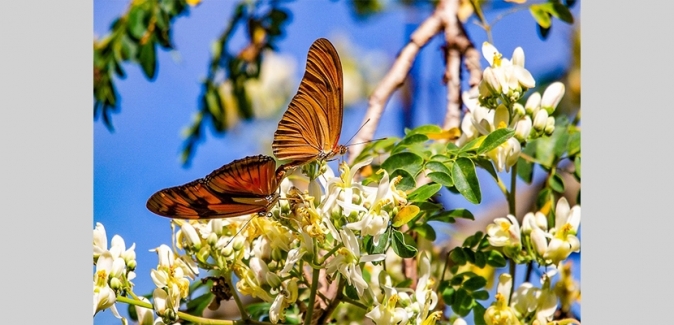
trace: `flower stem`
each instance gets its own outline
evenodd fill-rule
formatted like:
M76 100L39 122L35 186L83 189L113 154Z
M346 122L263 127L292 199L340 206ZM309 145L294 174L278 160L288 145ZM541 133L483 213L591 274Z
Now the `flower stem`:
M304 324L311 324L312 316L315 303L316 294L318 286L320 271L320 269L313 269L312 280L310 291L307 313L306 314Z
M230 325L243 324L246 323L241 321L225 320L218 320L205 318L192 315L178 311L178 317L182 320L186 320L198 324L221 325ZM146 302L122 296L117 296L116 299L119 302L127 303L127 304L149 309L153 309L153 305L148 302Z
M511 179L510 190L508 193L508 195L509 213L516 217L516 204L515 199L517 175L517 166L518 162L514 162L516 163L512 166L510 171L511 175Z
M231 271L226 277L225 275L225 280L232 290L232 295L238 307L243 320L249 320L249 317L238 295L238 293L233 284L231 280Z
M341 298L343 302L349 303L353 305L362 309L367 310L368 308L368 307L357 301L351 299L346 296L342 296L342 298Z

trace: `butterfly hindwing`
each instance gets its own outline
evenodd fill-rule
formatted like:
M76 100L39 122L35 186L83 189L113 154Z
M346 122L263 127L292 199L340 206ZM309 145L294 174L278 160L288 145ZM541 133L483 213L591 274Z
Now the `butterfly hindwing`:
M266 213L279 198L278 187L283 177L283 173L276 173L274 158L260 155L236 160L216 170L204 178L193 181L183 185L164 189L153 194L147 202L147 207L150 211L159 215L172 218L193 219L224 218L256 213Z

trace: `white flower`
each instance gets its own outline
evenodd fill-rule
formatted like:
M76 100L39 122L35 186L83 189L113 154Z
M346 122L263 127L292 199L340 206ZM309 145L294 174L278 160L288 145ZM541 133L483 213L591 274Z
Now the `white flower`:
M545 110L550 114L552 114L561 100L565 92L565 87L563 83L559 82L554 82L547 87L543 94L540 104L541 108Z
M103 225L98 221L94 230L93 231L93 253L94 259L98 258L104 251L107 251L107 238L105 229Z
M99 257L96 264L96 271L94 275L93 288L93 315L95 316L97 312L110 308L115 316L121 319L115 307L116 297L115 291L109 286L109 280L113 278L113 274L117 274L122 273L118 270L119 266L119 263L115 263L115 260L109 251L104 251ZM120 260L122 263L123 268L123 261Z
M518 93L513 99L518 99L523 88L527 89L535 87L535 80L529 71L524 68L525 59L523 50L519 47L515 50L511 61L502 57L502 54L490 43L484 42L482 48L483 55L489 63L490 67L486 68L483 74L483 80L488 84L490 89L493 91L493 95L497 95L501 93L512 97L516 92Z
M521 246L521 240L519 223L514 216L509 214L506 218L496 218L493 223L488 225L487 228L488 240L491 245L496 247L511 246Z
M344 247L338 250L336 256L329 261L326 266L328 274L333 274L338 271L345 277L349 285L354 286L360 296L363 294L364 290L368 288L368 283L364 280L359 263L378 261L385 259L386 255L384 254L361 255L358 241L356 237L350 229L346 228L339 232Z
M516 311L511 307L509 305L508 299L512 285L512 279L510 275L506 273L504 273L499 276L499 283L497 288L497 292L494 303L484 312L484 321L489 325L501 325L505 324L512 325L517 325L521 324L516 315Z
M157 315L161 317L167 323L172 323L172 321L177 320L177 315L180 304L180 295L174 292L170 292L168 293L164 290L160 288L156 288L153 292L153 303L154 309Z
M181 228L176 235L177 239L176 241L180 249L183 247L192 249L196 251L200 250L201 244L201 239L195 228L194 228L190 222L186 222L181 225Z
M396 307L396 303L400 298L395 288L384 286L383 288L385 293L382 304L375 300L374 306L371 311L366 314L365 316L373 320L375 324L382 325L407 324L409 319L407 311L404 308Z
M555 227L550 230L550 234L553 236L543 257L551 261L553 265L557 265L566 258L573 252L580 252L580 242L576 235L580 222L580 206L575 206L570 209L566 199L562 197L557 204L555 212Z
M509 172L511 167L517 162L520 156L521 152L521 145L517 139L513 137L509 139L505 142L499 146L487 152L487 156L493 161L496 169L500 172L504 171Z

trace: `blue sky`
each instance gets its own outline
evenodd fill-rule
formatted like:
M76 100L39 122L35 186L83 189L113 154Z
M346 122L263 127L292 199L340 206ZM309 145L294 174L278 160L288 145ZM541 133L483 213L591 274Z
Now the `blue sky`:
M222 165L244 156L271 153L269 145L279 117L240 124L224 136L215 137L208 131L206 141L199 145L191 166L187 169L180 165L179 156L183 140L180 134L196 111L200 92L200 80L206 75L211 43L222 31L234 7L234 1L205 1L185 16L177 18L173 30L173 39L179 57L162 50L158 51L158 74L153 82L146 80L138 66L125 64L126 78L115 82L120 98L121 113L111 115L116 131L110 133L100 121L94 122L94 222L104 223L109 239L115 234L121 235L128 245L135 242L138 262L135 292L139 294L149 293L153 288L148 272L157 264L156 255L147 251L170 240L169 219L154 215L145 208L146 199L159 189L182 184L204 176ZM286 35L277 45L281 53L294 56L297 61L297 82L303 72L306 53L311 43L317 38L344 35L359 49L383 51L392 60L408 39L407 34L430 13L430 6L406 12L394 6L391 10L365 21L356 20L350 12L347 1L323 1L292 1L284 6L292 12L292 19L286 30ZM502 19L492 30L496 47L508 58L516 46L522 46L526 54L526 66L536 78L547 71L561 69L570 62L568 43L571 37L571 27L557 20L547 42L538 38L533 20L527 11L520 11ZM440 83L444 68L439 51L444 39L438 35L422 51L417 60L420 92L416 98L416 113L412 124L441 123L444 113L445 87ZM94 5L94 35L105 36L112 21L127 9L128 2L95 0ZM388 104L376 137L402 135L401 111L395 96ZM346 109L341 137L346 140L357 131L365 111L365 104ZM485 32L474 24L468 24L468 33L478 48L486 38ZM94 324L119 324L108 311L94 318ZM487 191L484 200L497 199L498 193ZM466 202L467 208L479 214L479 207ZM577 21L580 7L577 3L573 11ZM457 196L452 198L457 206L464 201ZM126 304L117 304L125 314ZM496 13L487 15L493 19Z

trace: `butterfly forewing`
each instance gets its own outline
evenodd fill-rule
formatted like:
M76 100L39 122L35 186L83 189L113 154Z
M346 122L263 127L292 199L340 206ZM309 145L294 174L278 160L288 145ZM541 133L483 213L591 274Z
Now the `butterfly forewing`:
M322 38L315 41L309 49L307 60L306 70L297 93L291 101L278 126L272 146L275 156L281 160L291 160L290 166L302 165L317 159L327 159L338 153L343 153L343 147L338 144L342 126L343 108L343 80L341 63L337 52L332 44L327 40Z
M260 155L237 160L216 170L204 178L193 181L184 185L164 189L152 195L147 203L147 208L152 212L165 217L188 219L209 218L224 218L256 213L266 213L278 200L279 196L277 192L279 184L284 175L282 172L276 174L274 158Z

